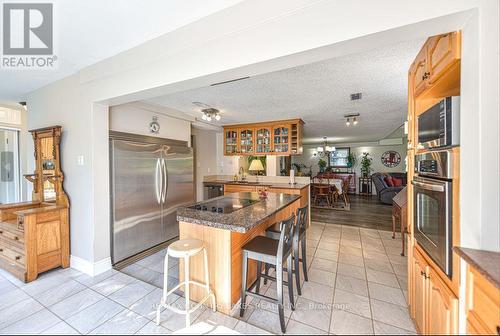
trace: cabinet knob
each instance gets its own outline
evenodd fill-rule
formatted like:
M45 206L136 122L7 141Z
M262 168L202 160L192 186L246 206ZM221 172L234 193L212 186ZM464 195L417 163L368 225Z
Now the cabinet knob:
M13 238L17 241L20 239L18 238L20 237L16 236Z
M0 248L0 252L3 252L3 250L4 249Z
M17 256L16 255L15 260L17 260L21 259L21 256Z
M0 230L0 234L3 234L3 231Z

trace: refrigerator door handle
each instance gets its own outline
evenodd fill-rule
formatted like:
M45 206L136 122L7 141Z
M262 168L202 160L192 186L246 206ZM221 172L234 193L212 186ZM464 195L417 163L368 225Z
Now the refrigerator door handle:
M168 172L166 162L164 158L162 158L162 176L162 193L161 202L164 204L166 200L167 193L168 187Z
M155 174L155 188L156 198L159 205L161 201L160 189L163 182L163 177L160 171L161 167L160 160L158 157L157 160Z

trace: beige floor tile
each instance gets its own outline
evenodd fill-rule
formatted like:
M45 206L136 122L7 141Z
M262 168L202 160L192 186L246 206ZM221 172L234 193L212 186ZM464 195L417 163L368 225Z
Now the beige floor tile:
M301 297L297 302L296 310L291 314L291 319L308 325L322 330L327 332L329 328L329 324L331 313L331 309L330 305L326 304L322 304L305 299Z
M375 259L367 259L365 264L367 269L371 269L373 270L385 272L394 273L393 269L390 263Z
M315 257L312 262L311 264L311 268L314 268L324 270L331 272L336 272L336 267L337 265L336 261L329 260L316 257Z
M315 257L319 258L333 261L337 261L338 259L338 252L336 251L327 250L319 248L318 248L315 253Z
M364 261L362 257L356 256L349 254L339 253L339 257L338 262L348 264L360 267L363 267L364 265Z
M365 268L339 262L337 265L337 273L340 274L352 277L363 280L367 279L366 278Z
M328 334L327 332L313 327L303 323L298 322L293 320L289 320L286 330L286 334L289 335L324 335Z
M339 249L339 244L334 243L330 243L322 241L320 241L317 247L318 247L318 249L326 250L331 251L337 252Z
M340 242L340 235L339 237L328 235L323 234L321 237L321 242L332 243L333 243L338 245Z
M340 246L347 246L351 247L360 248L362 247L361 242L362 241L357 240L341 239L340 244Z
M370 296L370 298L376 299L387 302L400 305L402 306L406 306L406 301L401 290L402 289L387 286L371 282L369 282L368 285ZM337 282L338 284L338 279Z
M345 240L360 241L360 237L359 233L354 234L342 232L341 240Z
M349 254L357 256L362 257L363 255L362 249L354 247L348 246L341 246L340 251L340 253Z
M308 277L309 281L310 281L326 285L332 287L334 287L335 283L336 273L330 272L327 271L314 268L311 268L309 272L308 273Z
M373 321L374 329L374 334L377 335L415 335L415 333L386 324L378 321Z
M368 297L367 281L348 276L342 275L343 274L338 274L336 279L335 288L339 289L356 294Z
M334 310L341 310L353 313L367 318L371 318L370 303L369 298L363 296L337 289L336 288L334 302Z
M345 311L333 310L330 328L330 333L340 335L349 334L356 335L373 334L372 321L370 318L366 318Z
M329 286L309 281L304 283L302 290L302 295L301 297L315 302L328 304L332 303L333 298L334 288Z
M395 274L402 277L407 277L407 271L408 273L407 265L391 264Z
M395 274L386 272L382 272L370 269L366 269L367 276L367 280L371 282L377 283L392 287L399 288L399 283L397 278Z
M415 332L415 329L407 308L402 306L389 303L374 299L370 300L373 317L373 319L396 327Z
M263 309L256 308L251 315L247 322L255 326L273 334L281 334L281 329L280 324L279 317L278 313L271 312ZM288 322L288 318L285 318L285 323Z

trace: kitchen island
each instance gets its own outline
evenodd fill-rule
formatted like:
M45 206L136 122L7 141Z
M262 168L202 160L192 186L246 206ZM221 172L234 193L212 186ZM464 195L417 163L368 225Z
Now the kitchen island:
M275 223L288 218L300 207L300 195L280 193L269 193L266 199L260 199L257 192L240 192L230 194L194 204L190 206L180 207L177 212L177 218L179 222L180 239L198 239L204 242L208 253L210 280L210 285L216 296L217 310L226 314L230 314L240 298L242 266L242 246L258 235L264 235L267 228ZM203 256L200 254L190 259L190 274L191 280L204 282ZM190 296L193 301L200 301L206 294L202 288L190 286ZM256 263L249 262L248 283L252 283L256 276ZM179 275L182 282L184 271L182 262L180 262Z

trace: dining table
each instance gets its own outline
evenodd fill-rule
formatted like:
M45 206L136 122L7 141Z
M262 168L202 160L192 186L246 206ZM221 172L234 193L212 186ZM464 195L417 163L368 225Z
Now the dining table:
M311 184L311 190L318 190L323 193L326 188L334 188L333 191L335 191L336 190L339 194L342 193L342 186L343 180L341 179L313 179L313 181Z

